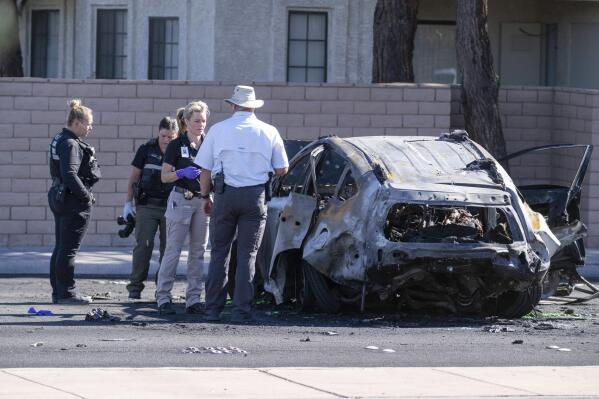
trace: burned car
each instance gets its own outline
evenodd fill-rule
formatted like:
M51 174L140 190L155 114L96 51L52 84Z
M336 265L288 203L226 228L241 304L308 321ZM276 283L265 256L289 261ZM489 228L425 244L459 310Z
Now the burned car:
M432 310L463 314L492 314L507 317L520 317L531 311L541 298L542 286L555 256L558 276L584 262L584 226L579 217L580 187L593 147L587 146L577 177L571 187L544 187L529 186L519 190L501 164L463 131L456 131L436 137L327 137L312 142L300 150L291 160L288 174L273 181L273 197L269 204L265 234L257 257L257 270L265 290L273 295L277 303L292 301L301 309L317 308L326 312L337 312L343 303L362 308L371 304L394 304L403 309Z

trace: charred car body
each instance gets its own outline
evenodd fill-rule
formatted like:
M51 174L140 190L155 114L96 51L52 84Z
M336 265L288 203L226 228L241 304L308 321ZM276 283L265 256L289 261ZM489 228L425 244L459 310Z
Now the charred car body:
M584 227L579 218L580 185L590 158L592 146L585 146L585 154L574 183L569 187L544 187L530 186L521 192L501 165L461 130L435 137L362 137L348 138L328 137L310 143L293 157L288 174L273 181L273 197L269 204L266 231L258 254L257 267L265 290L272 293L277 303L290 300L304 309L315 306L326 312L336 312L343 302L363 307L368 303L394 303L407 309L435 309L464 314L495 314L507 317L519 317L529 312L540 299L543 282L555 256L558 276L576 272L576 266L584 262ZM523 194L533 197L529 207ZM543 216L530 208L548 212Z

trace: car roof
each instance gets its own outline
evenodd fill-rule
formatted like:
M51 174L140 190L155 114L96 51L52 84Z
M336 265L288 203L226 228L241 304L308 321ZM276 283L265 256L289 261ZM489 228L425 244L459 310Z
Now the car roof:
M497 182L493 180L487 171L474 168L467 168L468 165L477 160L491 157L486 151L471 140L455 140L442 135L441 137L423 136L377 136L355 137L343 139L358 148L375 163L382 163L389 173L388 180L394 183L412 183L417 184L425 182L434 183L455 183L491 185L496 186Z

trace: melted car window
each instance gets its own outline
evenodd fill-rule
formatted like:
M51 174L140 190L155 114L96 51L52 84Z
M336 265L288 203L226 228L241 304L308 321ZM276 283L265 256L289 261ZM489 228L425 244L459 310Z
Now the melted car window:
M351 169L345 175L341 184L339 188L338 197L341 200L346 200L354 196L357 192L357 187L356 182L354 178Z
M299 161L293 166L289 170L283 179L278 192L278 196L288 196L290 192L302 193L303 192L305 177L306 170L310 163L310 156L306 156Z
M337 185L346 166L346 160L338 154L332 151L327 151L321 159L316 169L316 188L319 195L324 199L329 198L335 194Z

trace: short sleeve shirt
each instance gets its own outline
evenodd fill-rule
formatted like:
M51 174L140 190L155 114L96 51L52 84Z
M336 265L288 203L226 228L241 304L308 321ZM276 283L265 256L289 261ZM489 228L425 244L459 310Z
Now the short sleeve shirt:
M288 161L282 138L275 127L259 120L252 112L236 112L231 118L216 124L209 131L196 159L196 164L215 173L223 171L226 184L235 187L244 187L262 184L268 180L268 174L275 169L288 167Z
M131 161L131 165L139 169L143 169L145 165L147 156L147 146L144 144L139 147L136 153L132 162Z
M182 169L191 166L195 166L194 161L198 151L197 149L191 147L189 140L186 133L175 139L170 142L166 150L164 157L163 162L174 166L176 170ZM179 179L175 182L176 186L198 193L200 192L200 186L199 177L195 179L189 179L185 178Z

